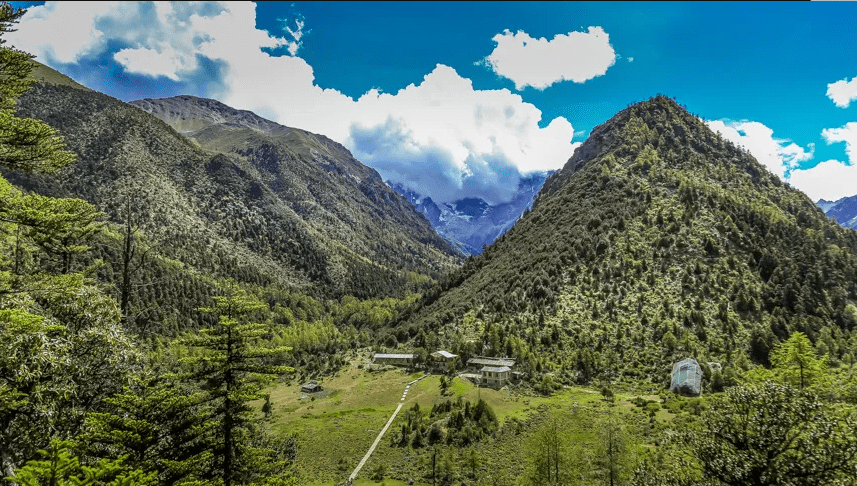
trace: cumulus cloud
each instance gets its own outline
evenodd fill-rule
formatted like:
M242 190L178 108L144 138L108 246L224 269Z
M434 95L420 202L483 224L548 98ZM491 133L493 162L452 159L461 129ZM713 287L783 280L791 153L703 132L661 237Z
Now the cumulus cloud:
M853 100L857 100L857 76L849 81L846 78L827 85L827 95L834 103L838 107L843 108L847 108Z
M216 2L49 2L41 6L30 7L17 32L9 36L11 43L37 56L37 59L50 65L76 64L88 60L100 60L109 55L129 73L179 80L199 69L199 53L212 49L211 43L216 39L210 31L213 24L219 24L221 28L255 26L255 8L231 8ZM243 34L252 36L244 41L271 48L287 45L286 39L275 38L258 31L249 33L245 27Z
M350 148L358 159L377 169L383 176L445 203L464 197L481 197L491 203L508 201L522 174L561 167L573 152L573 126L561 116L540 129L541 111L508 90L474 90L471 81L447 66L438 65L417 84L412 84L392 94L373 89L355 100L336 90L316 86L312 67L296 55L306 32L302 17L285 27L281 38L257 28L254 2L151 2L100 4L53 2L28 10L11 44L40 56L39 60L55 67L83 64L87 59L112 59L124 72L200 86L201 80L207 83L203 94L237 108L250 110L286 125L327 135ZM277 49L288 51L291 55L275 55Z
M842 127L825 129L822 132L822 136L828 144L843 142L846 144L845 151L851 164L857 164L857 122L850 122ZM857 179L854 183L857 184Z
M774 137L772 129L758 122L744 121L715 120L706 122L711 129L720 132L722 136L736 144L744 146L757 160L782 179L805 193L814 201L821 199L832 201L857 193L857 127L857 123L849 123L842 127L823 130L822 136L828 144L844 142L850 163L836 160L827 160L810 167L805 163L813 158L814 145L810 143L806 149L788 140Z
M718 132L726 139L745 148L762 164L771 172L786 180L790 172L798 167L800 163L813 159L814 145L809 143L808 150L786 139L781 139L773 137L773 130L761 123L753 121L714 120L705 122L713 131Z
M815 201L822 199L832 201L857 194L857 123L851 122L842 127L825 129L822 132L822 136L828 144L844 142L848 162L844 162L836 160L828 160L809 168L792 171L789 183L806 193Z
M509 29L491 39L497 44L493 52L481 62L500 76L510 79L515 83L516 89L521 90L528 86L541 90L561 81L570 81L581 83L606 73L607 69L615 64L617 56L609 41L609 35L600 27L589 27L588 32L570 32L566 34L558 34L550 41L545 38L533 38L523 30L513 34Z
M828 160L818 164L811 168L794 170L791 174L789 181L791 185L806 193L814 202L822 199L833 201L857 194L857 166L853 162L849 164L835 160Z
M462 77L449 66L438 65L418 86L413 84L394 94L383 94L371 90L352 105L354 123L350 126L346 144L352 148L356 157L374 167L386 178L402 182L418 192L429 195L437 201L447 202L466 197L478 196L491 203L507 201L512 197L521 175L532 172L557 169L569 158L577 144L570 143L575 131L565 118L555 118L544 128L539 128L541 113L535 106L523 102L520 96L507 90L475 90L470 80Z

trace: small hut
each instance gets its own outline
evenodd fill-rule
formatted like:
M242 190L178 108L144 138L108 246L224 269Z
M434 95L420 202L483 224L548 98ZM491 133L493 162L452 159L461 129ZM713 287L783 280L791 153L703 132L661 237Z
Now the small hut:
M300 390L303 393L313 393L318 392L323 390L323 387L314 380L313 380L301 385Z
M431 353L430 357L431 367L443 371L447 371L454 366L457 355L448 352L444 350L441 350Z
M702 389L702 369L696 360L692 358L687 358L675 364L672 371L672 377L669 391L687 396L700 396Z

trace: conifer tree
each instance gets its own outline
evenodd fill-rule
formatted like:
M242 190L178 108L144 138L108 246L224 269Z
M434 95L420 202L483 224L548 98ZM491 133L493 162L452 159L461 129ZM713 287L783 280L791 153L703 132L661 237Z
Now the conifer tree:
M192 392L171 374L140 380L135 386L126 388L124 392L105 400L108 406L104 411L88 414L86 430L79 439L88 456L112 460L117 460L124 457L126 465L154 475L160 485L171 485L197 479L203 474L206 461L212 456L207 439L214 433L215 424L203 403L206 397L203 392Z
M200 351L185 360L193 370L189 376L198 381L205 395L205 400L213 408L212 417L216 424L216 433L212 440L212 452L214 456L214 473L224 486L251 483L254 477L273 467L281 470L284 457L271 462L271 456L276 454L270 448L253 445L253 435L264 433L258 426L260 419L249 406L249 402L264 398L262 389L265 379L293 371L291 367L273 364L292 348L270 346L269 326L259 320L267 310L267 306L232 282L227 282L223 296L214 297L214 306L200 310L218 316L219 323L182 342Z
M71 152L66 150L63 138L57 135L56 131L40 120L24 119L15 116L16 99L30 88L33 80L30 76L34 64L32 60L33 56L14 48L7 46L2 34L15 31L13 27L26 11L22 9L13 7L7 2L1 2L0 7L0 165L16 170L28 172L54 172L74 161L76 156Z
M18 225L26 226L26 235L49 255L57 259L57 268L61 274L67 274L71 271L74 257L89 250L88 242L104 227L98 220L103 214L92 205L83 200L71 198L53 198L32 194L19 197L11 207L10 215Z
M116 486L146 486L156 484L154 474L149 474L137 469L126 472L123 463L123 458L116 460L103 460L91 466L82 465L79 459L71 450L74 444L69 441L53 440L47 449L39 451L41 459L33 459L17 471L15 475L9 478L12 483L24 486L88 486L93 485Z
M770 357L775 373L781 375L784 381L803 389L826 377L827 357L818 358L815 348L803 332L794 332L788 340L775 348Z
M49 446L51 440L71 438L78 433L85 414L94 410L126 380L138 353L120 327L115 303L80 273L71 273L74 255L87 250L86 240L99 230L94 224L99 214L94 207L81 200L25 196L0 176L0 350L0 474L11 477L17 468L36 457L36 452ZM73 162L76 155L64 149L64 142L55 130L39 120L19 118L15 113L16 99L31 87L32 56L7 45L4 37L26 12L0 1L0 167L13 171L52 173ZM28 263L22 256L41 245L47 253L59 259L58 264L45 266L35 257Z

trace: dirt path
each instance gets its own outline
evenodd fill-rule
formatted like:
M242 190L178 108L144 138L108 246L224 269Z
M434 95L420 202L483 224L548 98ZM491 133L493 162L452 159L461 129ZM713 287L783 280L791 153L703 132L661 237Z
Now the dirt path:
M349 477L346 483L347 485L351 484L370 457L394 420L402 407L408 393L410 386L430 375L425 374L417 379L407 383L401 399L397 407L387 422L378 435L370 448Z

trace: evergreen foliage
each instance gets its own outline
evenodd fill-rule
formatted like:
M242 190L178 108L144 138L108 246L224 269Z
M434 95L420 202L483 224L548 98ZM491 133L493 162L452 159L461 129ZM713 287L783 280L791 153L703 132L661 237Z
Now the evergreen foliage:
M106 406L102 411L91 413L87 416L86 426L78 440L87 456L108 460L118 460L124 457L124 462L148 474L154 474L157 484L166 485L179 484L204 476L204 467L210 460L212 455L207 438L216 433L215 426L205 405L205 394L181 383L175 375L168 374L143 380L105 400Z
M75 160L75 154L66 150L63 138L57 135L57 131L40 120L29 118L21 118L15 115L16 99L29 90L33 81L30 74L34 66L31 55L6 45L7 41L1 36L6 33L15 31L14 27L25 11L19 8L14 8L9 2L3 2L0 6L0 166L26 172L55 172Z
M278 456L280 451L259 445L254 439L254 435L264 433L259 428L260 420L248 405L250 401L264 398L262 391L265 378L294 371L292 367L276 364L290 348L267 346L264 337L270 338L269 326L257 320L268 307L232 282L224 286L225 295L214 298L214 305L203 310L218 316L218 324L211 328L201 329L200 334L183 340L183 344L201 351L184 359L186 365L192 368L187 377L199 381L204 402L213 409L211 417L213 472L225 486L236 484L250 484L256 480L282 473L290 458Z
M154 474L146 474L139 470L124 472L121 459L116 461L100 461L94 466L81 465L80 460L71 452L72 442L66 441L53 440L47 449L38 451L42 458L32 460L18 470L14 476L8 478L12 483L27 486L88 486L92 485L117 486L140 486L155 485Z
M840 412L811 393L790 386L767 382L761 385L734 387L727 390L725 397L717 400L712 410L703 415L701 430L688 436L688 445L702 469L703 477L712 479L715 484L734 485L829 485L852 484L857 476L857 440L854 436L854 415Z
M107 398L128 382L139 363L139 354L119 323L119 315L115 302L73 264L75 257L87 250L87 241L97 230L98 211L83 201L70 199L58 200L25 195L0 176L0 350L0 468L3 476L10 477L27 462L38 458L38 451L50 448L53 459L60 460L62 446L51 446L51 441L71 439L79 433L87 413L98 410ZM57 171L75 159L74 154L63 149L63 140L41 120L18 118L15 113L16 99L30 87L29 74L34 65L29 55L5 45L2 34L8 32L24 12L0 1L0 166L5 169L28 173ZM42 481L23 472L22 481Z
M723 139L669 98L659 96L631 106L594 130L563 168L548 179L532 210L482 254L467 261L396 320L397 330L405 328L410 335L445 336L439 344L464 357L475 354L516 357L518 367L539 384L543 373L551 373L560 383L586 383L598 379L643 379L661 384L672 364L686 357L721 363L726 384L735 383L732 378L755 363L769 365L772 351L795 332L803 332L814 346L823 337L831 361L849 361L856 350L848 345L857 323L852 309L857 299L857 233L831 223L805 195L784 184L744 150Z
M421 215L382 182L378 173L357 162L345 148L319 135L283 127L249 114L275 130L211 126L191 141L151 114L102 94L60 84L38 83L18 100L18 114L44 119L63 133L79 161L53 176L27 174L12 170L2 171L17 186L44 196L80 198L98 207L113 226L111 237L102 239L92 258L106 262L98 277L115 285L117 298L139 327L146 332L173 332L203 324L195 311L216 293L210 281L229 277L246 284L299 290L316 298L335 298L350 295L363 299L389 296L402 299L407 292L420 290L452 266L458 258ZM127 281L130 223L137 237L148 240L147 265L136 272L134 285ZM175 321L177 329L162 329L165 322Z

